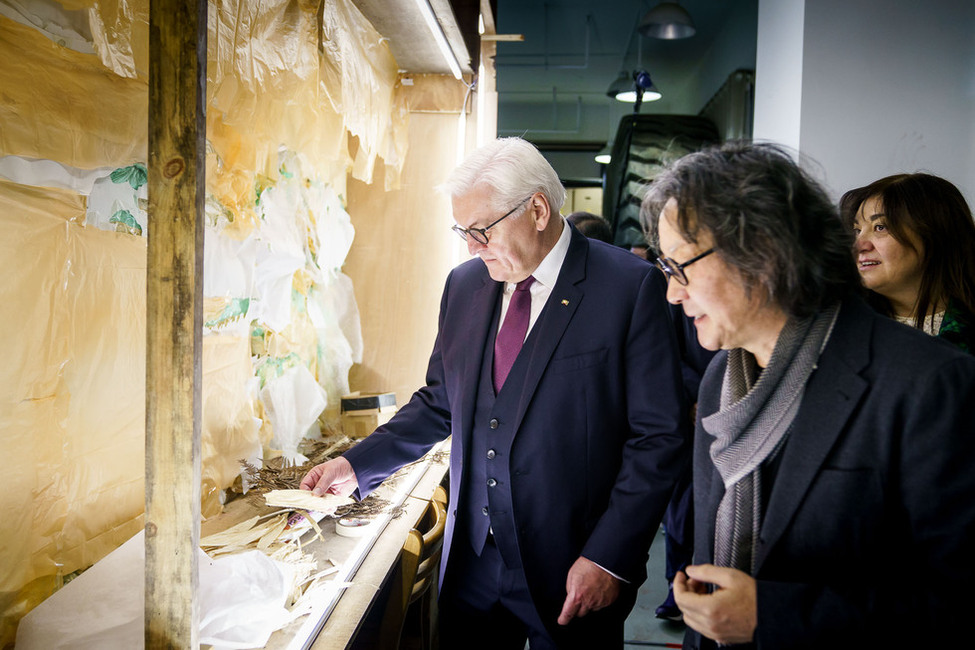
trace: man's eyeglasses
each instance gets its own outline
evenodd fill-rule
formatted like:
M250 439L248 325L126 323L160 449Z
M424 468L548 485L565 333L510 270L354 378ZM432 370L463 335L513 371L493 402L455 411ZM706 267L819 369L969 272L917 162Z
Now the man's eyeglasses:
M534 195L530 195L521 201L511 210L484 228L464 228L455 224L451 229L466 241L469 236L479 243L486 245L489 241L487 231L515 212Z
M654 261L655 266L663 272L668 279L673 278L680 284L685 286L689 283L684 271L686 267L714 252L713 247L690 259L685 262L678 264L673 259L666 257L659 257Z

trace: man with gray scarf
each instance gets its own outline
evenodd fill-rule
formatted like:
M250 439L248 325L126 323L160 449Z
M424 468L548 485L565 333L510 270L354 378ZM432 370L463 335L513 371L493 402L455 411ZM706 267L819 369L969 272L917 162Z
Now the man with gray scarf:
M719 351L700 386L694 449L695 563L674 581L675 598L689 627L684 647L694 649L737 644L759 648L934 647L957 637L959 624L975 602L970 590L975 578L975 471L975 360L949 346L874 313L858 296L861 287L851 252L853 241L825 192L798 167L787 153L771 145L729 144L682 158L656 179L643 202L660 268L668 278L668 299L693 319L702 346Z

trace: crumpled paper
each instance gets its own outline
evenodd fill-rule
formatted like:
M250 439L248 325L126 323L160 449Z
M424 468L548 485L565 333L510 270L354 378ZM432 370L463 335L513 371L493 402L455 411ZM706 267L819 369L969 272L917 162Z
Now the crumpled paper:
M260 397L272 426L273 434L271 445L282 453L286 463L295 465L305 463L308 459L297 451L298 444L315 423L327 404L327 395L306 366L299 364L286 369L280 376L269 379L260 393Z
M145 540L144 531L140 532L35 608L21 620L16 641L17 650L102 650L106 648L141 648L144 641ZM286 564L272 560L258 550L211 559L199 549L199 638L201 644L210 644L216 649L260 648L266 646L271 634L305 611L291 613L286 608L294 579L293 570Z

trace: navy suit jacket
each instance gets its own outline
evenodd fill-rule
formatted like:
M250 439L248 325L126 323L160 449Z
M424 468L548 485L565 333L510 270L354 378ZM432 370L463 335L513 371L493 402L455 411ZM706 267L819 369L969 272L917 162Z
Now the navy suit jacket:
M833 333L809 382L785 444L768 500L756 553L758 649L955 647L938 643L969 634L967 622L975 602L972 590L975 583L975 359L944 342L878 315L857 297L843 302ZM701 428L700 419L718 410L728 353L722 351L710 365L700 388L693 464L695 508L695 563L712 562L715 514L724 489L707 451L713 438ZM689 628L684 648L714 647Z
M537 335L519 404L508 470L519 551L531 593L544 622L554 626L566 594L565 583L570 567L580 554L637 586L644 579L648 550L678 476L689 461L689 442L679 426L685 410L681 390L679 361L665 299L663 277L651 265L622 249L587 239L572 228L569 248L556 284L531 333ZM450 571L450 549L458 516L465 516L465 483L478 378L502 283L493 281L479 258L456 267L447 279L441 305L438 336L429 363L425 384L392 420L345 454L356 472L361 494L367 494L399 467L417 457L451 434L450 503L445 541L445 570Z

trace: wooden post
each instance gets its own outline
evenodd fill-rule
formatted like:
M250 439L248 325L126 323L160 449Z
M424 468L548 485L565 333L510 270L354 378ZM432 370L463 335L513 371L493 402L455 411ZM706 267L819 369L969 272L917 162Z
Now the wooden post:
M197 648L199 615L197 596L201 490L200 477L203 233L205 178L205 106L207 33L207 0L150 0L149 138L148 185L149 210L147 279L146 446L146 521L145 648Z

